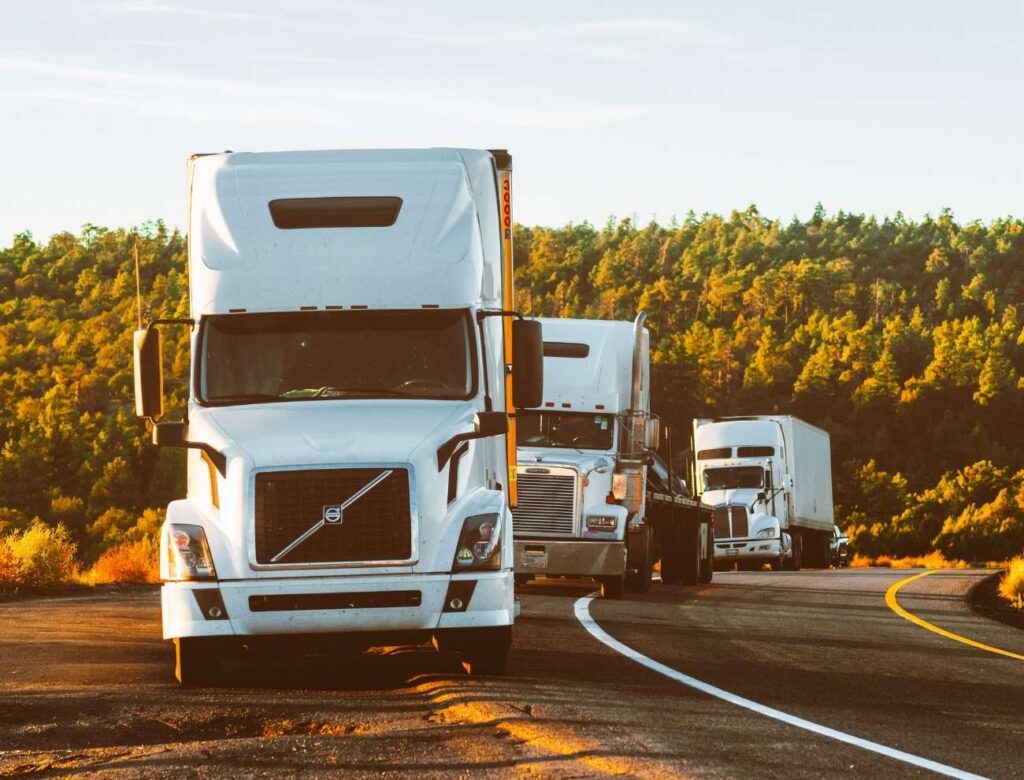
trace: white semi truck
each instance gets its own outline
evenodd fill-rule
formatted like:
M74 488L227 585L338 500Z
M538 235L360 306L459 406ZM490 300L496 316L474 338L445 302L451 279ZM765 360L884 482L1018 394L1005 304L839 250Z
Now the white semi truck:
M695 480L704 503L714 506L715 542L714 558L716 567L760 568L766 562L774 569L798 570L803 566L828 568L834 519L829 433L790 415L767 415L694 420Z
M642 592L650 587L653 565L661 557L664 579L677 582L709 581L712 574L710 512L681 492L662 466L661 471L648 468L658 444L658 421L650 415L649 339L642 312L633 322L541 318L544 335L544 403L538 410L521 410L517 416L519 455L519 503L514 512L515 572L520 581L535 576L580 576L597 578L606 597L619 598L626 589Z
M461 654L473 672L500 673L505 663L515 613L510 509L515 499L513 407L540 404L542 361L540 325L512 316L510 156L500 151L434 149L197 154L188 163L190 319L154 321L135 334L136 411L153 422L155 444L187 448L187 497L171 502L161 534L163 636L175 644L177 678L185 686L214 679L223 655L272 647L278 652L327 651L430 641ZM163 412L160 326L186 325L191 335L190 391L184 420L156 422Z

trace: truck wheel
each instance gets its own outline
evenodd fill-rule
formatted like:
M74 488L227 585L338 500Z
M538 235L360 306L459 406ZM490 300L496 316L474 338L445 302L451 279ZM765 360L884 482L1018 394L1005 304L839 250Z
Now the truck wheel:
M616 576L602 577L600 579L602 595L604 599L621 599L625 590L626 578L625 574Z
M461 655L464 666L470 675L489 675L494 676L502 674L506 667L511 641L511 626L467 629L450 629L434 634L433 642L436 649L441 652L456 652Z
M790 558L785 560L784 568L789 571L800 571L802 564L803 537L798 534L793 534L792 539L792 553Z
M775 572L785 570L786 568L786 562L785 557L781 555L773 559L769 563L771 571Z
M218 680L220 669L220 658L212 649L208 640L201 637L174 638L175 656L175 675L181 686L186 687L208 686L214 684Z
M680 578L683 585L697 585L699 580L701 557L699 525L685 527L681 530L679 542L680 570Z
M700 566L699 581L702 585L711 583L715 569L713 557L714 551L713 529L709 529L707 539L707 543L704 548L704 553L706 557L701 561Z

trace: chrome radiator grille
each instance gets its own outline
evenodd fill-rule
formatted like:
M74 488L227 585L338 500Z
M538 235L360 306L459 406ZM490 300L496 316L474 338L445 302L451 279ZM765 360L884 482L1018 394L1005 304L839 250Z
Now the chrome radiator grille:
M513 511L513 521L514 537L545 536L572 536L575 528L578 476L568 469L560 469L560 473L526 473L521 469L518 474L518 505Z
M716 539L745 538L749 535L749 520L746 507L739 505L717 507L714 511L714 527Z
M412 539L409 474L406 469L352 468L285 471L257 473L255 483L255 548L257 564L268 565L400 561L411 558Z

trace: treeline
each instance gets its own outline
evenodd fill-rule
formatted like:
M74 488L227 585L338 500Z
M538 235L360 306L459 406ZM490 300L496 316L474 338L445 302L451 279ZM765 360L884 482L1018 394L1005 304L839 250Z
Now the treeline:
M853 532L859 550L871 554L923 554L934 548L965 559L1004 559L1024 548L1024 328L1024 223L1010 218L960 226L948 212L919 222L818 211L809 220L780 223L749 209L728 216L693 216L667 226L610 220L602 229L585 223L557 228L516 228L517 308L536 315L631 319L640 308L648 312L654 358L654 407L674 429L680 455L692 417L767 412L793 413L831 432L839 520ZM131 231L86 227L79 236L61 233L43 245L22 233L0 255L0 535L28 528L35 516L52 525L63 523L87 561L115 543L135 540L153 529L160 508L184 491L183 454L151 446L132 409L131 334L137 319L132 249L138 245L142 274L143 318L188 316L185 239L159 222ZM181 405L189 360L185 334L165 331L169 390Z
M1024 310L1024 221L1010 218L960 225L948 211L915 223L900 216L883 220L841 212L829 217L819 205L810 220L784 223L762 217L754 207L724 217L708 214L666 226L610 220L602 229L585 223L557 229L520 227L516 233L517 307L534 315L626 319L645 309L652 335L654 407L677 432L685 434L693 417L777 412L794 414L831 432L837 518L852 533L857 550L866 554L920 555L937 548L949 557L1002 560L1024 549Z

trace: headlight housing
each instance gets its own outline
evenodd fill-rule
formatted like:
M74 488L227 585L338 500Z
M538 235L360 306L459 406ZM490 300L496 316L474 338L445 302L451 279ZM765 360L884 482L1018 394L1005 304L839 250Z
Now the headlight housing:
M596 515L586 515L586 526L589 531L602 531L607 532L616 530L618 526L618 518L614 516Z
M201 526L188 524L169 523L167 527L167 543L170 580L203 580L216 579L216 572L204 530Z
M774 526L769 528L759 530L756 535L757 538L775 538L776 534Z
M499 513L473 515L465 518L456 549L452 567L452 571L464 571L485 569L490 570L500 569L500 538L501 526Z

